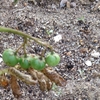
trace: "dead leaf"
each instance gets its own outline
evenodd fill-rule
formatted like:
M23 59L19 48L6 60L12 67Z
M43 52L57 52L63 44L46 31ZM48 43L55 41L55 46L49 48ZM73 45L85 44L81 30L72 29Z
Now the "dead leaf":
M51 80L46 77L42 72L37 72L38 80L40 85L40 89L44 91L46 90L50 90L52 88L52 84Z
M41 72L33 69L29 69L29 71L33 78L37 79L40 86L40 89L43 91L50 90L52 88L52 84L53 84L50 79L47 78L49 77L47 77Z
M57 85L61 86L65 86L66 84L66 80L63 78L55 71L52 69L52 68L48 67L46 68L42 71L44 74L45 75L52 81Z
M21 93L19 85L17 81L17 78L15 76L11 75L11 78L10 83L11 87L14 97L19 98L21 95Z
M37 80L33 80L31 76L21 72L15 68L9 68L9 72L16 77L27 84L34 85L37 83Z

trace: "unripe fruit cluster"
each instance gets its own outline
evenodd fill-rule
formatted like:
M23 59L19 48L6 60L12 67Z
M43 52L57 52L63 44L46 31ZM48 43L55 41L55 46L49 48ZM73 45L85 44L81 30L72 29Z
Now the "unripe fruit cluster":
M39 70L43 70L46 66L46 64L49 66L53 67L59 64L60 60L60 56L56 53L52 52L54 53L49 52L44 58L39 56L35 56L29 55L25 57L26 56L18 57L17 54L11 49L6 49L3 53L3 59L4 63L8 66L14 67L15 65L20 64L20 65L23 69L27 69L31 67L34 69Z

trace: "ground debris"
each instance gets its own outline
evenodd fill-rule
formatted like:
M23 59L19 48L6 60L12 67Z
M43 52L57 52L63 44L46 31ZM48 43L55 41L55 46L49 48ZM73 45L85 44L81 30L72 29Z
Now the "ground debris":
M21 96L21 92L20 87L17 81L17 78L15 76L11 75L10 83L11 87L14 97L19 98Z

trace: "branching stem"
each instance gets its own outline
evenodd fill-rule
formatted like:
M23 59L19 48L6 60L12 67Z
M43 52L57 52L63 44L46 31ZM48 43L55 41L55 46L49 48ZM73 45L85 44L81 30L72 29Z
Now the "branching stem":
M43 41L38 38L30 36L31 35L25 34L25 33L18 30L13 29L0 26L0 32L6 32L10 34L12 33L18 35L22 36L22 37L31 39L38 43L39 44L48 48L52 51L53 51L53 49L51 45Z
M31 76L23 73L16 69L17 68L10 67L9 68L1 69L0 70L0 76L4 74L5 73L7 73L11 75L15 75L14 76L27 84L34 85L32 84L37 84L37 80L33 80Z
M27 55L26 50L27 38L24 38L23 49L25 58Z

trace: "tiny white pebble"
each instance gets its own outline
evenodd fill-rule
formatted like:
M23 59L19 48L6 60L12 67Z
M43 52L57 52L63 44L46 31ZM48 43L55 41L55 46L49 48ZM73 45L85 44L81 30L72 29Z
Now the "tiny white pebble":
M2 57L1 59L0 57L0 64L3 60Z
M53 33L53 30L48 31L51 33Z
M91 53L91 56L95 58L99 58L100 57L100 53L95 51L94 49Z
M57 42L58 42L62 39L62 35L58 34L58 35L54 37L54 41Z
M85 61L85 64L88 66L92 66L92 62L90 60L86 60L88 61Z
M61 0L60 4L60 8L64 7L68 0Z

